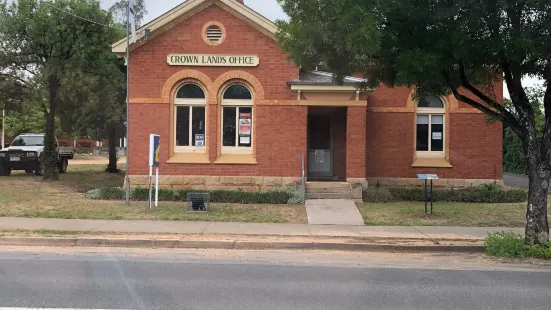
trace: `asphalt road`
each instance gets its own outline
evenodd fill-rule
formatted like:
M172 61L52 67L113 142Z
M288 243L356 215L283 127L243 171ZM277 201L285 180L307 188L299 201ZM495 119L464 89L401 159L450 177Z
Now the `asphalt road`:
M527 175L518 174L510 173L504 173L503 178L504 184L508 186L520 188L528 190L529 188L529 180ZM551 183L549 187L551 190Z
M418 264L414 262L409 267L403 264L419 258L408 258L406 254L391 254L404 256L399 263L390 256L370 259L370 254L333 254L322 257L313 252L276 252L272 255L258 252L249 252L248 257L200 252L190 252L177 255L125 255L124 250L116 254L95 253L84 255L67 253L60 255L36 252L0 252L0 307L54 308L109 309L349 309L549 309L551 304L551 267L524 270L502 265L498 268L474 261L473 268L455 262L453 267L446 263L446 257ZM331 256L341 263L334 265ZM449 261L456 259L449 255Z
M504 184L508 186L520 188L524 189L528 189L529 187L529 183L528 176L519 174L509 173L504 173L503 178Z

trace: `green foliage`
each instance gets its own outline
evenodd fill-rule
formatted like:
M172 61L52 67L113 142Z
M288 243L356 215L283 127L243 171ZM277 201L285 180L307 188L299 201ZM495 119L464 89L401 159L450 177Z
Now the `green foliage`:
M510 127L504 127L503 138L503 168L505 172L523 174L527 173L526 157L524 152L522 140ZM540 86L535 88L528 88L527 90L531 105L533 106L536 118L535 123L536 125L537 139L541 142L543 135L545 124L545 119L543 113L543 104L544 90ZM504 99L504 105L510 108L513 106L509 99Z
M113 4L109 11L112 15L115 22L121 25L121 28L126 29L127 25L127 18L128 0L120 0ZM148 14L145 4L145 0L134 0L133 7L135 18L136 23L136 27L139 27L141 24L144 16Z
M506 190L500 188L496 185L486 185L478 188L456 189L433 189L433 201L475 203L505 203L524 202L527 198L525 190L515 189ZM363 198L364 202L379 203L406 201L425 201L425 197L424 188L396 188L380 187L378 188L368 188L363 191Z
M27 87L33 89L28 93L45 95L38 100L45 117L45 145L43 154L44 178L53 180L58 179L58 172L55 163L55 129L56 115L63 110L62 117L76 104L68 105L64 94L82 91L69 82L79 77L104 67L104 57L119 32L112 27L113 22L110 14L100 8L98 0L60 0L54 1L20 0L0 3L0 41L2 45L0 52L0 71L13 78L19 77L21 82Z
M522 142L518 136L509 128L504 128L503 141L503 171L520 174L525 174L527 171L526 162L522 144Z
M85 135L97 139L107 139L114 141L110 144L110 171L117 171L115 151L116 142L123 134L126 111L125 99L126 95L125 82L126 66L111 51L111 44L125 34L124 28L113 19L113 15L122 14L121 8L128 3L115 3L111 13L100 8L98 0L59 0L55 1L21 0L0 3L0 39L2 46L0 53L0 71L11 78L3 84L0 78L0 90L10 89L13 97L22 101L17 93L18 87L26 90L25 97L34 107L32 111L19 111L17 124L25 128L13 128L15 132L29 128L36 132L45 132L45 178L57 179L57 170L54 164L53 135L62 131L70 135ZM139 0L136 5L138 19L146 13L143 0ZM43 114L43 121L38 120L39 114Z
M486 253L493 256L510 257L526 257L526 247L523 240L522 236L515 234L511 232L498 232L500 233L489 234L486 239L485 244L486 249Z
M551 244L548 244L544 246L538 245L530 245L526 250L526 257L532 257L542 259L551 259Z
M549 59L551 40L551 0L469 0L459 1L437 0L278 0L290 20L278 21L278 38L284 50L290 53L290 59L302 68L309 69L319 66L334 73L337 81L342 83L344 75L363 74L367 81L361 87L375 87L383 83L392 87L408 87L414 89L414 99L430 94L441 96L453 94L456 99L485 113L490 122L499 121L512 130L525 142L524 152L527 159L527 169L531 175L542 175L531 182L548 182L551 168L551 82ZM532 241L547 235L548 226L546 201L540 198L527 212L527 225ZM545 87L543 105L545 120L543 130L538 130L538 119L543 106L534 104L529 90L522 85L525 77L540 79ZM512 102L503 106L499 86L504 79ZM545 194L539 187L531 186L531 197L540 197Z
M210 193L210 201L213 203L228 203L251 204L283 204L292 203L294 195L293 191L283 191L279 190L248 192L240 190L214 190L210 191L192 190L175 190L159 189L159 201L187 201L187 194L194 192L206 192ZM119 188L102 188L87 192L87 197L91 199L112 200L122 200L125 196L125 191ZM131 191L131 199L137 201L147 201L149 194L149 190L145 188L136 188Z
M499 232L488 235L485 242L486 252L489 255L503 257L516 257L521 258L530 257L544 259L551 259L551 249L550 244L540 245L525 245L524 238L520 235L515 234L511 232Z

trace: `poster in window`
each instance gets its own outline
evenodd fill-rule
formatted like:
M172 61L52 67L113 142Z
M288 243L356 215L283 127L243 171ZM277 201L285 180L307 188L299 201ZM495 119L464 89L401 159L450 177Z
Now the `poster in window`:
M435 140L442 140L442 132L433 132L432 135L432 139Z
M195 137L195 146L198 147L204 147L205 145L205 135L203 134L196 134Z
M250 143L251 129L252 120L251 117L251 113L240 113L239 116L239 136L242 137L249 137L249 142L242 142L243 140L240 141L240 143L245 144Z

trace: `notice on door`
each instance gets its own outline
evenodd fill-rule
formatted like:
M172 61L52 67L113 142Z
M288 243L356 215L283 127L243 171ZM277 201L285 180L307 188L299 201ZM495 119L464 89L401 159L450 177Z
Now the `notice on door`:
M442 140L442 132L433 132L432 135L432 139L435 140Z
M323 164L325 160L325 150L315 150L315 163L318 164Z

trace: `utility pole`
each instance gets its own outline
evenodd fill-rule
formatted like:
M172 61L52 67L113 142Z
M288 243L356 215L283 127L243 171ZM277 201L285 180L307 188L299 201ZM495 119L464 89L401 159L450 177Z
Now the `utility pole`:
M0 149L3 149L5 146L5 128L6 124L5 119L5 111L3 108L2 113L2 123L1 138L1 142Z
M127 13L127 17L126 54L126 69L127 77L126 86L127 90L126 107L126 135L127 143L125 151L126 159L126 176L125 180L126 190L126 204L129 205L130 201L131 188L129 173L130 158L129 145L129 127L130 123L129 114L129 107L130 109L129 99L130 97L129 92L130 86L129 79L130 53L129 55L130 25L130 11L131 1L129 0L128 3Z

